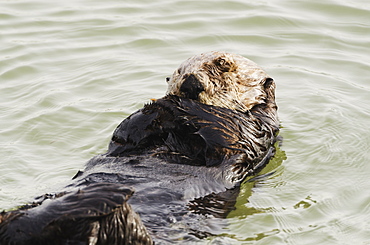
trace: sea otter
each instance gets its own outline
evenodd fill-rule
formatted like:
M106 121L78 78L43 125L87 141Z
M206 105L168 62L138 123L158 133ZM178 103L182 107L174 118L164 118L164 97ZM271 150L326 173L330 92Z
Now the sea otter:
M162 98L154 100L122 121L115 130L106 153L97 156L88 161L84 170L77 173L73 178L71 184L55 194L46 194L37 198L33 203L19 207L18 209L0 214L0 244L160 244L193 241L211 234L199 224L211 217L224 217L233 207L240 183L248 176L255 174L265 166L274 154L274 147L279 129L275 99L275 81L253 62L241 56L224 52L209 52L187 59L168 79L168 93Z

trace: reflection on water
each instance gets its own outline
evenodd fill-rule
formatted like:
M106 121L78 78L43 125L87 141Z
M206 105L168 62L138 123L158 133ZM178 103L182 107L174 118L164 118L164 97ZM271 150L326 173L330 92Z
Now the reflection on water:
M113 131L119 122L151 99L163 96L166 90L165 80L182 61L193 55L212 50L223 50L244 55L264 67L277 83L277 98L284 142L278 157L288 158L281 163L270 163L263 174L275 173L243 183L236 205L227 219L229 225L222 238L216 237L209 242L237 244L365 244L370 242L369 228L370 198L368 194L370 166L368 162L370 145L368 125L370 111L369 90L370 63L368 53L370 46L368 39L370 4L364 1L345 2L338 0L327 2L256 1L250 3L243 1L115 1L69 1L55 2L43 0L21 1L3 1L0 6L0 155L0 208L8 209L31 200L41 193L50 192L68 183L78 169L82 169L85 161L98 154L104 152Z
M247 216L262 212L265 210L259 210L255 207L248 207L248 201L253 191L258 191L259 186L268 186L272 188L282 184L283 180L282 181L283 164L282 166L283 161L287 159L286 153L280 148L282 147L277 145L280 143L276 143L276 151L275 155L268 164L257 176L253 176L247 179L242 183L240 193L237 199L236 206L235 204L236 209L231 212L228 217L240 217L247 218Z
M230 227L231 232L226 236L231 236L236 240L243 242L247 242L258 241L267 237L273 236L280 232L278 226L269 230L261 232L252 233L248 231L250 230L254 231L254 228L250 229L250 227L255 226L254 217L262 215L271 218L276 211L274 206L266 207L260 207L251 205L249 201L254 192L258 192L260 188L266 187L273 188L284 183L282 178L283 168L283 161L287 158L286 154L277 143L276 146L276 153L267 166L257 175L245 180L241 186L241 189L235 205L235 209L228 215L231 224ZM248 226L242 234L231 234L236 230L242 230L244 226ZM262 219L258 218L259 222L272 222L270 219ZM234 222L243 219L245 222L239 224ZM241 227L234 227L239 225Z

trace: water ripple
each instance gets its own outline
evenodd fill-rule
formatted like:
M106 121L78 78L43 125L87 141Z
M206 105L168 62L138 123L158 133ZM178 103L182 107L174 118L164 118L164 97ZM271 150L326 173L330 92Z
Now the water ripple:
M232 212L228 220L231 224L224 239L214 238L234 244L359 244L369 242L367 218L370 212L368 193L370 167L368 163L370 143L368 124L370 112L369 92L370 88L368 80L370 68L368 53L370 42L368 37L370 6L363 1L300 2L264 1L247 2L239 0L227 1L122 1L70 1L54 2L42 0L3 2L0 7L0 131L1 149L0 208L10 208L30 200L36 195L56 189L73 176L91 156L105 151L112 132L120 121L152 98L162 97L166 89L165 77L170 75L182 61L192 55L211 50L223 50L245 55L264 67L277 83L277 99L282 126L281 133L284 139L278 161L271 163L260 177L245 183L238 198L237 209Z

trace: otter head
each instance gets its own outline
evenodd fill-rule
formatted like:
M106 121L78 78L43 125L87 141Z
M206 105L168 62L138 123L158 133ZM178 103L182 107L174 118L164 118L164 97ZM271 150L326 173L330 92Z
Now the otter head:
M180 66L167 81L168 83L168 94L195 100L205 104L218 106L243 111L249 110L256 105L266 103L267 92L265 87L269 87L273 93L275 87L272 79L255 63L239 55L222 52L210 52L195 56L190 58L180 65ZM269 86L266 86L268 82Z

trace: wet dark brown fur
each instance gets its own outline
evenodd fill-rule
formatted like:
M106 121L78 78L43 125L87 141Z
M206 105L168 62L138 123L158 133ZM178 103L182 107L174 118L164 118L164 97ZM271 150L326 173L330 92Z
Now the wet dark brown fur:
M207 227L198 224L205 217L225 217L233 207L240 183L245 177L256 173L265 166L274 154L274 146L279 128L275 98L275 83L265 72L252 62L240 56L221 52L210 52L191 58L180 67L169 80L168 94L162 98L154 101L126 118L115 130L107 153L95 157L90 160L83 171L79 171L73 179L72 183L56 194L39 196L34 203L23 206L13 211L0 213L0 244L150 244L154 241L158 244L175 243L174 238L183 237L182 242L191 241L213 234Z

